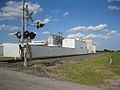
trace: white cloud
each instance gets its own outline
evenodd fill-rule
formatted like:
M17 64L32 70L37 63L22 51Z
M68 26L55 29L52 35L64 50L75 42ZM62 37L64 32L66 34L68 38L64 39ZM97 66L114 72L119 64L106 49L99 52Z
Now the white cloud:
M107 33L103 35L104 34L93 34L93 33L86 35L82 33L70 34L66 37L73 38L84 38L82 39L91 38L95 38L99 39L104 40L115 38L120 38L120 33L114 30L113 30L109 32L107 32Z
M21 30L21 27L16 26L12 26L6 25L2 24L4 25L0 25L0 30Z
M111 31L106 35L111 36L117 35L117 31L113 31L115 30Z
M72 34L70 34L66 37L74 37L72 38L78 37L82 37L83 39L88 38L95 38L104 40L109 39L116 38L120 38L120 33L115 30L113 30L109 31L108 28L107 24L98 24L100 25L92 26L81 26L75 27L71 29L70 28L70 32L74 33ZM97 34L99 33L95 34L96 31L100 31L101 32L98 32L102 34ZM84 31L86 31L89 33L91 34L88 34ZM82 33L79 32L83 31L82 32ZM92 31L92 32L88 32L90 31ZM104 34L103 32L104 30Z
M116 32L118 31L113 30L109 32L105 35L99 34L90 34L85 36L84 38L99 38L103 40L114 38L120 38L120 33Z
M120 2L120 0L108 0L108 2Z
M75 34L70 34L66 37L73 38L84 38L82 39L91 38L101 38L102 35L101 34L97 34L97 35L92 33L87 35L81 33L77 33Z
M64 14L63 12L63 16L68 16L69 14L69 12L67 10Z
M78 34L70 34L66 37L73 38L80 38L84 37L84 34L80 33L76 33Z
M47 31L40 33L43 35L49 35L51 33Z
M14 33L10 33L7 35L11 36L15 35L17 32L12 32Z
M10 1L8 1L5 6L0 9L0 20L14 20L20 18L22 14L22 2ZM40 7L40 5L36 3L34 4L29 2L28 5L30 6L28 7L30 11L34 11L34 15L40 11L44 10Z
M42 23L46 24L51 21L50 18L47 18L43 20Z
M101 39L107 39L116 38L120 38L120 33L116 32L118 31L113 30L109 32L105 35L101 36Z
M51 21L49 17L47 18L46 18L43 20L37 20L34 22L40 22L44 24L46 24Z
M108 37L111 38L118 38L119 37L120 39L120 33L116 32L118 31L112 30L114 31L111 31L108 33L107 34Z
M69 30L72 32L78 33L78 32L86 30L86 26L79 26L75 27Z
M118 10L116 11L120 10L120 7L116 6L109 6L107 7L111 10Z
M109 39L109 37L107 36L101 36L100 39L105 40Z
M90 34L84 37L85 38L98 38L102 36L100 34L96 35L94 34Z
M78 26L71 29L69 30L72 32L79 33L77 32L84 31L107 31L107 24L98 24L100 25L92 26Z

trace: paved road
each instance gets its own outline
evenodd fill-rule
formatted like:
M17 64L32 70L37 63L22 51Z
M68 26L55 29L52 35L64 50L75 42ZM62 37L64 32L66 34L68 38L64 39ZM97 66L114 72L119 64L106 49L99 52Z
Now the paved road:
M35 77L37 76L30 75L23 73L14 71L6 70L2 68L0 68L0 90L102 90L97 88L91 87L90 87L82 85L75 84L63 81L59 81L51 79L44 78L40 77Z

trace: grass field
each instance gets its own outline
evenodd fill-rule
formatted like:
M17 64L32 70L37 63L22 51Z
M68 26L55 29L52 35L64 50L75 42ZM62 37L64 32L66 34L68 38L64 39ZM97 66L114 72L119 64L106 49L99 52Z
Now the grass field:
M15 58L10 57L6 57L0 56L0 60L10 60Z
M75 64L62 65L58 67L55 71L55 72L58 76L59 77L64 80L71 81L77 83L88 85L96 86L100 86L103 85L108 84L113 80L120 79L120 53L116 52L111 52L106 53L102 53L92 59L83 61L79 63ZM112 62L110 65L110 61L112 57Z

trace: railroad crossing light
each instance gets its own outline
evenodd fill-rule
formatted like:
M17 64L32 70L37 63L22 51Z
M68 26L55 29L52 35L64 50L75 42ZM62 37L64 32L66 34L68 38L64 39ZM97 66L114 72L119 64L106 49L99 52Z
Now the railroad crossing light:
M30 35L30 39L34 39L36 35L34 32L31 32Z
M25 31L24 34L24 39L31 38L29 39L34 39L36 35L34 32Z
M14 35L16 35L18 39L20 39L22 35L21 36L21 32L18 32Z
M38 30L39 28L44 26L45 24L42 23L38 21L37 20L36 25Z
M24 34L24 39L28 38L30 34L29 31L25 31Z

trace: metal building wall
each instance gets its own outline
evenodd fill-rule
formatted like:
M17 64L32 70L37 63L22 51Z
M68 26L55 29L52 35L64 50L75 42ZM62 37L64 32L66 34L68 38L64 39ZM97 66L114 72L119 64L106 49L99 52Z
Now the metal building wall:
M0 46L0 56L3 56L3 46Z
M68 39L63 39L63 43L62 47L71 48L75 48L75 39L71 39L67 38Z
M34 46L31 46L32 53L32 57L39 57L43 56L41 57L46 56L57 56L68 55L81 54L87 54L87 49L82 49L78 48L80 49L76 48L77 49L73 48L64 48L54 47L42 46L38 46L32 45Z
M77 48L68 48L62 47L64 48L60 47L62 48L59 47L45 46L31 45L31 50L33 59L35 57L53 56L57 56L68 55L83 54L87 54L87 49L85 48L80 48L80 45L77 46ZM3 56L10 57L19 57L20 56L19 51L19 45L17 44L5 44L3 45L3 49L4 53L3 51Z
M31 46L32 54L33 57L48 56L55 56L68 55L73 54L74 49L69 49L65 48L67 49L63 48L55 47L41 46L37 46L33 45L35 46ZM72 52L71 53L71 51L72 51Z
M3 44L3 49L4 51L3 56L10 57L19 57L20 56L19 51L19 45L18 44L6 43L7 44Z

